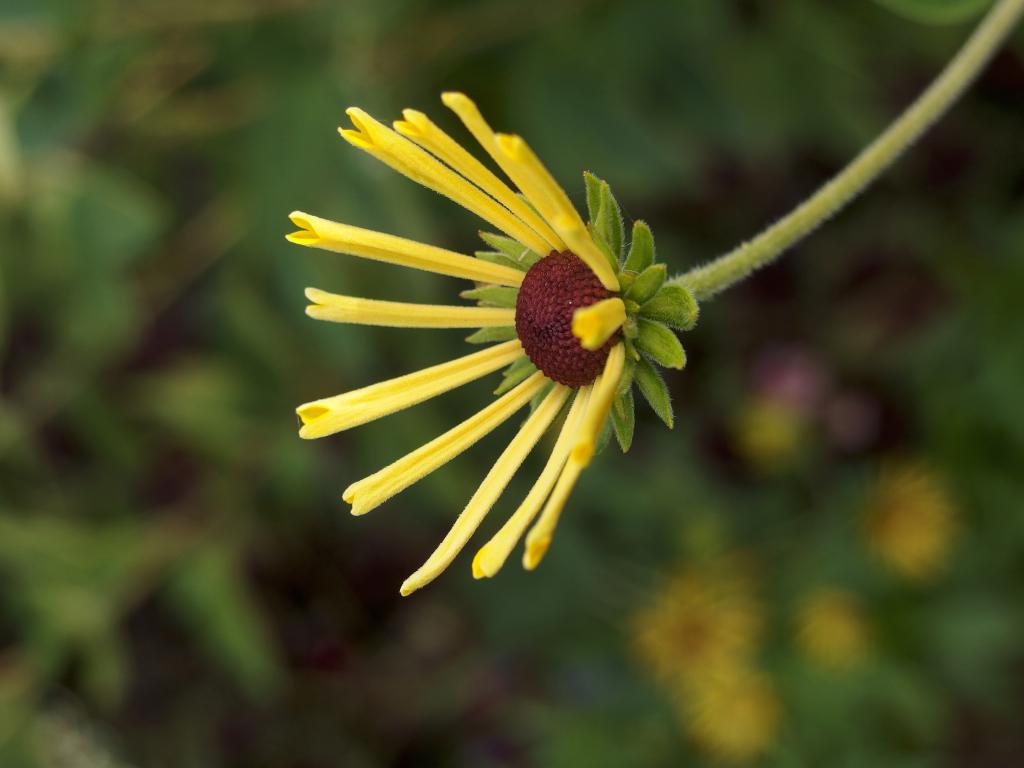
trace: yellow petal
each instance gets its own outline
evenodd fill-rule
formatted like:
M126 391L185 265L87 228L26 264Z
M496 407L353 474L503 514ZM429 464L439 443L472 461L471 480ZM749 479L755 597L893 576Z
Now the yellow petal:
M592 388L588 386L580 389L571 406L549 458L537 480L520 506L493 537L477 552L472 564L474 578L492 577L500 570L510 553L538 512L551 491L560 474L569 454L570 448L575 437Z
M572 333L580 340L581 346L589 350L597 350L621 327L626 318L625 304L619 297L612 297L575 311L572 322Z
M564 191L520 136L499 134L495 137L499 151L503 153L509 166L516 168L518 179L517 184L530 201L568 245L570 249L592 269L606 288L618 292L619 283L613 268L604 254L593 241L580 216Z
M290 242L422 270L475 281L499 284L513 287L521 284L525 273L512 268L494 264L469 256L399 237L343 224L318 217L296 210L289 217L300 230L285 236Z
M518 340L511 340L445 363L339 395L310 402L299 406L296 411L302 423L298 436L308 439L321 437L351 428L411 406L499 369L522 356L522 347Z
M447 92L442 95L443 104L452 109L485 150L524 194L533 206L562 239L571 251L581 258L590 267L609 290L618 291L618 280L607 259L593 241L575 208L562 189L521 138L495 134L480 113L476 105L463 93Z
M488 123L484 120L475 103L464 94L457 92L444 92L442 96L442 102L455 113L486 152L525 195L529 198L525 186L529 184L529 179L518 163L512 161L498 145L497 136ZM531 199L531 203L543 218L546 214L538 207L536 202Z
M443 195L476 214L534 251L545 254L549 247L542 238L508 210L418 146L377 121L360 108L349 108L346 112L357 130L339 128L340 134L354 146L365 151L409 178Z
M584 467L570 456L564 467L539 519L527 535L523 559L523 567L527 570L533 570L537 567L549 548L560 515Z
M546 241L548 248L539 255L546 255L550 250L560 251L565 250L565 244L544 220L510 188L470 153L422 113L414 110L406 109L403 113L405 121L396 121L394 125L396 131L432 153L459 173L493 197L512 212Z
M548 549L560 515L580 475L592 457L596 438L606 419L621 375L624 358L624 345L618 344L611 351L603 373L595 382L580 425L572 451L538 520L527 536L523 562L524 567L529 570L535 569Z
M306 314L312 318L343 323L397 327L440 328L471 328L502 326L513 326L515 322L515 310L508 308L428 305L374 300L335 294L313 288L306 288L305 295L313 303L306 308Z
M557 415L569 394L569 389L563 385L556 384L541 404L530 416L491 469L445 538L423 566L410 576L401 586L401 594L405 596L426 585L444 571L470 538L523 462Z
M615 345L610 352L603 371L593 386L593 392L576 440L570 457L585 467L592 458L598 438L610 411L624 368L625 353L624 345L620 343Z
M441 435L375 473L350 485L343 493L343 499L352 506L352 515L365 514L459 455L492 431L526 405L547 382L542 373L537 372L479 412Z

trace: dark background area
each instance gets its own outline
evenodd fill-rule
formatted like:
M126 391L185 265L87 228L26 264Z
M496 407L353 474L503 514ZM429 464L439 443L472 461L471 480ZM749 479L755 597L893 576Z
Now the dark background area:
M582 208L584 169L610 181L627 217L651 223L662 259L681 271L727 250L791 208L839 168L925 86L966 37L984 2L697 0L622 2L607 0L179 0L4 0L0 7L0 765L7 766L650 766L752 761L771 766L1008 766L1024 760L1024 407L1020 307L1024 281L1024 52L1019 32L961 104L864 197L777 264L703 306L699 326L685 336L689 367L670 376L678 424L669 432L641 405L633 450L607 449L582 478L542 567L524 574L515 555L496 579L474 583L469 562L525 491L536 457L449 573L408 599L397 588L433 549L511 433L501 431L365 518L350 518L340 490L481 408L498 378L314 444L296 437L295 405L463 354L463 333L338 326L305 318L303 287L406 301L453 302L459 282L286 244L293 209L469 252L477 247L475 218L346 145L334 130L352 104L389 123L405 106L423 110L482 157L438 98L443 89L465 90L497 129L523 134ZM745 676L727 696L686 686L687 671L736 645Z

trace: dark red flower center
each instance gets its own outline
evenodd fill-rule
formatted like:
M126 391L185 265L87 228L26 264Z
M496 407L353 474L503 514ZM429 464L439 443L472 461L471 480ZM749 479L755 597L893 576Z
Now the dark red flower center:
M574 388L592 383L602 371L611 348L617 337L617 333L598 350L590 351L583 348L571 329L573 315L576 310L613 296L586 264L572 252L553 252L533 265L527 273L520 288L516 305L516 332L528 357L549 379Z

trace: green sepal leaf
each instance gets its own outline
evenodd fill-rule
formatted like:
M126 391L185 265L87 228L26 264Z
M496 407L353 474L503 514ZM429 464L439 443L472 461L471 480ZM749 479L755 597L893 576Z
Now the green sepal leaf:
M613 431L612 424L612 419L607 416L595 443L595 449L594 454L597 455L601 453L607 446L610 441L611 435Z
M616 397L621 396L630 391L633 383L636 363L636 359L630 355L630 350L627 348L627 354L625 359L623 372L616 390Z
M666 280L667 274L667 268L665 264L654 264L643 270L637 277L625 295L624 297L642 305L655 296Z
M583 175L585 184L588 215L590 222L595 222L600 211L601 203L601 180L595 175L588 171L584 171Z
M682 286L674 284L663 285L656 295L641 306L639 312L642 317L663 323L671 327L682 330L690 330L695 326L699 313L699 306L692 293Z
M616 438L623 453L628 452L633 439L635 427L635 405L631 388L628 388L623 394L619 394L615 399L611 410L611 420Z
M624 336L623 341L626 353L626 359L635 362L639 361L641 357L634 344L632 339L627 336ZM635 329L636 322L636 318L627 318L627 322L631 321Z
M631 287L637 276L637 274L631 271L621 270L618 275L620 286L620 292L625 293Z
M632 231L632 237L629 251L623 269L638 273L642 272L656 262L656 254L653 236L649 226L641 220L634 223Z
M478 301L480 305L507 308L514 308L517 300L519 289L514 287L496 286L486 286L478 288L465 290L460 293L461 298Z
M588 224L587 227L590 234L591 238L615 272L618 272L619 267L618 260L613 253L610 246L607 243L602 235L596 230L592 224Z
M674 333L662 324L642 318L641 317L638 322L638 335L635 341L638 348L655 362L664 367L682 369L686 363L686 355L681 343Z
M637 362L634 377L641 393L655 412L670 429L674 426L674 419L670 396L666 384L654 366L645 357Z
M614 266L617 270L622 259L623 247L623 222L620 208L607 182L600 179L589 172L584 172L584 178L587 190L587 201L592 231L602 238L614 257Z
M475 254L476 258L491 263L511 268L525 272L529 267L525 264L517 261L502 253L486 251L477 251Z
M481 231L479 235L488 245L523 267L527 269L543 257L516 240L502 235Z
M633 315L627 315L626 319L621 328L623 336L627 341L635 339L637 337L638 333L637 317Z
M511 364L503 373L503 379L501 383L493 393L495 395L501 395L508 391L526 379L538 370L528 357L524 356Z
M466 338L465 341L472 344L477 344L508 341L517 338L516 330L514 326L498 326L492 327L481 328Z
M537 409L550 392L555 382L548 380L531 399L530 404L530 411L531 413Z

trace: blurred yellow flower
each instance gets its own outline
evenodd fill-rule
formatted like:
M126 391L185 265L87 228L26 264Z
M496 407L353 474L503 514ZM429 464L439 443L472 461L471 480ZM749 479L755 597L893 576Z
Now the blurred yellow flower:
M797 408L779 400L767 397L755 397L748 401L739 412L733 426L733 435L737 452L754 468L762 472L775 472L792 463L799 455L806 441L806 419Z
M698 678L696 685L688 685L678 701L685 729L698 747L720 761L733 764L749 762L761 756L775 744L782 716L781 703L770 678L765 674L746 665L739 664L725 666Z
M880 475L864 514L864 529L870 548L885 563L896 572L909 579L921 581L934 577L947 562L956 536L957 528L955 505L943 481L932 469L923 464L906 462L886 467Z
M805 598L799 608L797 618L797 642L802 651L812 660L826 667L834 669L848 669L860 663L868 654L870 645L869 628L860 603L856 596L846 591L834 588L820 588Z
M634 616L632 623L633 641L639 656L658 679L688 681L712 669L732 665L736 659L746 659L755 651L760 637L763 620L760 606L754 595L750 581L737 558L725 557L701 567L688 567L668 579L647 607Z

